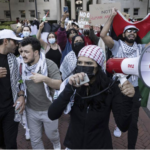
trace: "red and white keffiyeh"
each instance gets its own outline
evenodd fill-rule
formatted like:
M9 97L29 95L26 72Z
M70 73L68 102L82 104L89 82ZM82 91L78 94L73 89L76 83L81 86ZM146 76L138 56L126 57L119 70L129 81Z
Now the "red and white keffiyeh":
M78 55L79 58L81 56L90 58L97 62L102 68L103 69L104 69L105 55L103 50L99 47L95 45L90 45L83 47L80 51Z

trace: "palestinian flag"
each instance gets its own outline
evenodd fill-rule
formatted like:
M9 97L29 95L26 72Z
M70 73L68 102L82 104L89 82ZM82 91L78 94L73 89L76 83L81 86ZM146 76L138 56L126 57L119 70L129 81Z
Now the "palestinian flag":
M39 21L35 20L34 20L31 25L31 34L30 35L34 37L36 37L37 31L38 33L39 25Z
M116 37L123 33L124 28L128 25L132 25L136 26L139 30L138 35L142 41L142 44L146 44L150 42L150 14L147 15L143 20L136 22L131 22L129 21L118 11L117 15L114 18L113 23L112 27L113 25L112 36L115 40L116 38ZM144 107L148 106L147 105L148 100L149 96L150 89L145 86L143 82L139 79L139 87L141 94L142 98L141 105Z

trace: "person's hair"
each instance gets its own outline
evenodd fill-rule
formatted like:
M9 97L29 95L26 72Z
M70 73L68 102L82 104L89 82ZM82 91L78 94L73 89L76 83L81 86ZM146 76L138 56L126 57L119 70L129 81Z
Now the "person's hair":
M38 50L40 54L41 45L39 41L40 40L35 39L37 38L31 37L27 37L26 39L25 37L21 43L22 48L23 47L29 45L31 45L33 50L34 51Z
M78 33L76 29L72 28L73 29L69 29L67 32L67 38L69 38L69 36L71 33L71 31L74 31L78 36Z
M3 39L0 39L0 45L4 44L3 43Z
M116 40L118 41L119 40L125 41L125 39L121 33L117 38ZM137 35L136 40L135 38L135 42L138 44L141 44L142 42L139 36Z
M85 36L88 35L89 37L89 30L84 30L84 34Z
M103 90L107 88L111 82L112 82L110 78L108 77L107 76L102 69L100 65L96 64L98 65L98 69L96 74L95 77L95 81L91 84L89 89L90 91L89 90L90 95L93 95L98 93ZM109 91L107 91L99 95L92 98L86 99L86 100L91 107L90 109L94 110L95 111L100 111L101 108L106 104L105 99L108 94ZM80 100L80 107L79 105L81 112L84 108L84 99L80 98L83 97L86 97L87 94L86 93L87 90L85 89L88 87L83 86L75 93L79 94L81 97L76 97ZM110 91L111 93L111 89L109 89Z
M73 37L72 40L72 48L74 51L74 42L76 38L76 37L80 37L84 40L83 41L85 45L85 41L83 37L84 36L78 35L77 35Z
M24 26L22 31L23 31L25 27L28 27L31 33L31 29L30 26L25 26Z
M52 34L53 34L57 42L57 37L55 33L54 32L50 32L47 37L47 41L49 44L48 38L49 40L49 35Z

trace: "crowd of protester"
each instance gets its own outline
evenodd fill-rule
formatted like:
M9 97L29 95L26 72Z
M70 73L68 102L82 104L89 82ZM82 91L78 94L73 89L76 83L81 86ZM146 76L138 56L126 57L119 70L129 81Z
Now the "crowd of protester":
M60 23L55 30L51 30L45 35L46 28L51 26L46 22L39 23L36 19L37 28L35 37L33 37L33 25L27 20L21 22L17 19L18 26L15 31L3 29L0 33L0 147L8 149L17 149L17 142L18 126L20 122L26 130L25 138L31 141L31 145L33 149L44 149L44 145L42 139L42 134L43 128L46 135L53 145L54 150L61 150L60 137L58 127L58 120L63 113L70 115L70 121L64 144L67 149L112 149L112 141L109 126L109 117L112 110L116 124L114 127L114 136L120 137L122 132L128 131L128 149L135 149L138 133L138 129L137 125L139 113L140 103L139 99L141 97L138 86L138 77L131 76L122 86L117 80L107 73L105 63L111 56L119 58L128 58L137 57L147 45L136 42L138 29L134 25L125 27L121 37L118 41L112 38L109 32L113 19L117 13L116 9L112 9L112 14L106 23L96 35L91 24L89 30L80 29L78 23L75 21L70 24L66 21L69 15L66 11L62 17ZM88 83L80 84L85 81L86 74L89 79Z

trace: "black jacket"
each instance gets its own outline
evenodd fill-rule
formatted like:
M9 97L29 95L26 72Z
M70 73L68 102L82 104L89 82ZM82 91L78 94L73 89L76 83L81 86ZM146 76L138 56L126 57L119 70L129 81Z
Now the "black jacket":
M78 100L76 96L75 98L75 102L70 113L71 119L70 118L70 123L64 143L65 146L71 149L112 149L112 142L111 135L109 129L109 120L111 109L112 111L117 125L120 129L123 132L127 131L131 121L131 112L134 99L139 99L140 95L138 93L132 98L130 98L121 94L120 89L119 89L117 84L116 84L111 88L111 92L108 93L105 98L105 101L101 103L101 108L97 111L90 108L91 106L86 103L84 103L84 107L82 110L80 107L80 100ZM73 94L73 90L69 84L67 84L64 90L54 102L50 107L48 113L49 118L52 120L58 119L61 115L65 109L67 105L70 100L70 98Z

